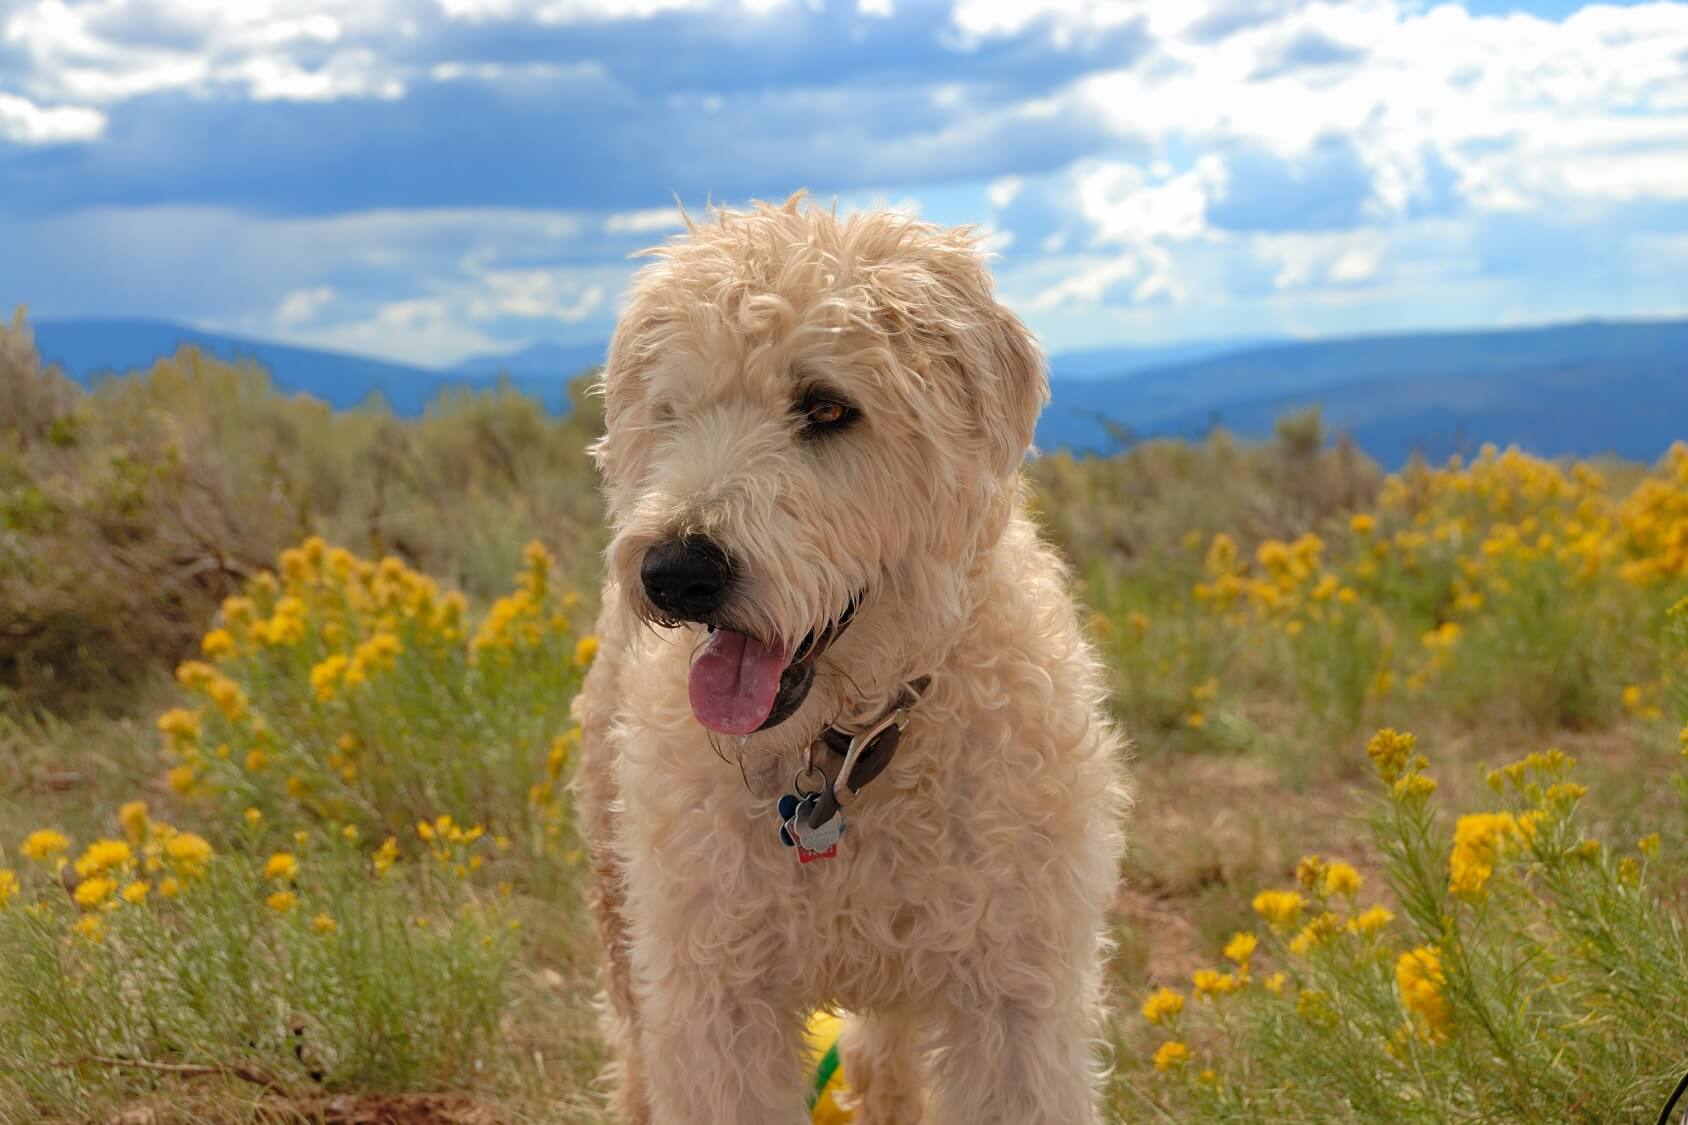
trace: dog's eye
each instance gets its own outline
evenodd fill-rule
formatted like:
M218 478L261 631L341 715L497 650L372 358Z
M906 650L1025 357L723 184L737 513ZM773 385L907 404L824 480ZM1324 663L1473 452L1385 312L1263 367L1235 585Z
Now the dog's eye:
M800 406L805 434L815 436L847 428L859 417L859 413L854 406L839 397L822 394L817 394L805 398Z

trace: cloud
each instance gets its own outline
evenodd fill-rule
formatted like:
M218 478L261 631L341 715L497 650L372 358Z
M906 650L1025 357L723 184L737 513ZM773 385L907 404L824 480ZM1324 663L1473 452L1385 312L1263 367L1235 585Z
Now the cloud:
M845 211L881 203L984 229L1005 294L1060 346L1137 334L1229 334L1281 325L1435 322L1497 310L1653 308L1680 285L1680 242L1688 218L1688 4L1595 5L1552 19L1526 11L1499 17L1417 0L954 0L946 4L776 0L41 0L0 13L0 246L0 290L48 310L162 315L421 358L560 335L576 342L607 334L636 251L681 227L674 203L779 198L804 185Z
M283 298L275 313L274 319L277 326L290 327L313 321L321 309L335 298L335 290L329 286L323 285L294 291Z
M0 139L21 145L40 146L93 141L105 132L106 116L94 108L76 106L42 107L26 98L0 91Z
M604 230L609 234L644 233L680 229L685 225L677 207L664 207L617 213L608 216L604 222Z

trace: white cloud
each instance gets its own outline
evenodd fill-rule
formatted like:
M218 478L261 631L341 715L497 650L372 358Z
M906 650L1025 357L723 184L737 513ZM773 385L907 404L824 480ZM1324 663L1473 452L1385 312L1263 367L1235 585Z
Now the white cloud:
M1347 283L1365 282L1377 276L1381 257L1375 248L1349 247L1330 265L1327 275L1332 282Z
M315 319L319 311L334 299L335 291L332 287L324 285L290 292L277 307L274 320L278 326L291 327L307 323Z
M994 208L1000 210L1009 206L1019 194L1025 184L1020 176L1009 175L998 179L992 182L987 189L986 196L988 202Z
M888 18L894 15L894 6L892 0L857 0L856 12L864 16L882 18Z
M1026 302L1030 309L1045 310L1068 304L1093 304L1100 301L1104 292L1115 283L1128 279L1138 273L1140 265L1133 257L1123 256L1118 258L1097 262L1076 270L1059 282L1037 293Z
M648 233L682 228L685 224L677 207L663 207L611 214L604 220L604 231L609 234Z
M735 3L722 3L717 0L437 0L438 6L449 18L472 22L492 20L531 19L539 23L556 25L631 19L646 19L669 12L699 11L740 8L752 14L758 14L787 5L788 0L739 0Z
M0 91L0 139L23 145L46 145L92 141L103 135L106 125L106 116L96 109L74 106L42 107L26 98Z
M1197 237L1206 229L1206 209L1209 198L1224 189L1227 177L1226 166L1221 158L1206 154L1188 171L1156 183L1137 165L1118 162L1102 162L1078 170L1073 174L1081 215L1093 225L1097 243L1136 245L1159 239L1185 240Z
M1098 114L1123 136L1201 148L1245 141L1294 159L1334 136L1350 140L1373 177L1375 202L1384 216L1403 214L1426 187L1426 152L1437 153L1469 201L1481 207L1510 208L1547 205L1567 199L1681 198L1688 186L1688 5L1590 6L1559 23L1531 16L1479 17L1448 3L1423 11L1403 0L1357 0L1345 4L1319 3L1212 41L1180 30L1157 43L1157 65L1120 69L1087 77L1077 84L1078 112Z
M565 323L577 323L602 306L605 294L601 285L582 283L565 270L534 268L481 272L467 284L471 294L467 304L469 315L478 320L495 320L502 317L552 319Z
M295 333L290 337L302 343L391 358L426 366L444 366L467 355L500 349L499 341L463 324L455 314L451 302L441 297L403 299L380 306L373 317L358 323L342 324L307 333Z
M1048 27L1051 40L1057 47L1066 48L1079 38L1129 22L1153 4L1115 0L957 0L951 12L952 22L961 35L961 45L970 47L988 39L1020 35L1032 26L1041 24Z
M20 7L0 23L0 37L29 59L26 86L38 96L106 103L162 92L234 89L265 100L321 100L351 96L395 97L402 94L405 69L392 50L394 25L403 25L401 0L245 0L218 4L204 0L157 0L147 8L122 0L94 0L73 4L60 0L42 0ZM168 33L149 37L135 31L148 23Z

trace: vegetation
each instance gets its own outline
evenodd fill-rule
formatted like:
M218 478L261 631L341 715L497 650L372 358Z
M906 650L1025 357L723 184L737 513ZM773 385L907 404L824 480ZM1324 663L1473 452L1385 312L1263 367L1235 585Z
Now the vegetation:
M184 354L86 393L38 366L21 321L0 342L0 888L0 1119L359 1120L400 1107L420 1120L596 1121L595 944L582 904L583 873L564 787L575 739L568 704L596 650L587 623L602 535L583 447L598 421L581 389L565 421L508 392L455 397L408 423L371 409L338 414L269 392L262 374ZM1110 1106L1123 1121L1610 1121L1655 1115L1688 1062L1682 856L1688 825L1688 447L1653 466L1548 463L1512 450L1386 475L1307 416L1284 422L1270 444L1145 442L1112 459L1043 458L1031 472L1038 515L1081 574L1093 635L1115 670L1115 705L1138 741L1139 806L1118 914Z

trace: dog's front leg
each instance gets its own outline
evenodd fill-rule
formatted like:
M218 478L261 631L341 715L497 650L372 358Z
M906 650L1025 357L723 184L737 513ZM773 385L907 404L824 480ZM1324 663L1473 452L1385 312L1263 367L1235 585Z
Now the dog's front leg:
M1093 1053L1094 1023L1081 1004L1053 1007L1010 1003L982 1010L947 1010L940 1019L940 1049L935 1053L931 1125L1092 1125L1097 1121L1096 1086L1098 1067Z
M754 978L667 958L663 966L644 966L641 1032L646 1083L654 1121L709 1125L796 1125L804 1120L804 1085L798 1017L770 1001Z

